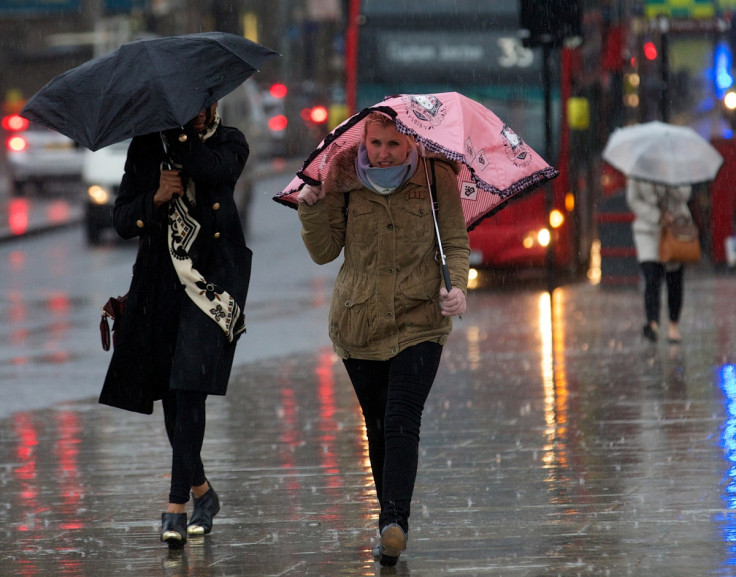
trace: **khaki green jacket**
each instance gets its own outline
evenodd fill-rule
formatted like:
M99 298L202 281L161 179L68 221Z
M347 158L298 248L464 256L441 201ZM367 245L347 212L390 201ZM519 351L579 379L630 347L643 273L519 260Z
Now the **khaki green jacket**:
M302 239L313 260L319 264L331 263L344 250L344 260L334 285L329 316L329 334L336 352L343 358L386 360L408 347L427 340L444 344L452 328L451 318L441 316L439 290L443 284L437 243L431 209L431 199L422 159L414 176L389 196L382 196L364 187L355 171L356 147L340 153L324 182L325 198L312 205L300 204L298 210L302 226ZM449 163L435 160L435 174L437 182L438 224L453 286L466 292L469 263L469 244L454 169ZM348 194L347 217L343 214Z

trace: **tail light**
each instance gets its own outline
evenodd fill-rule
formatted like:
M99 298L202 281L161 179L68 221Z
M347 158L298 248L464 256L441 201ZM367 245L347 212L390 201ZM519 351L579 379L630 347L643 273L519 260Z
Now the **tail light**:
M8 131L13 132L17 132L25 130L28 128L29 122L27 119L17 114L11 114L13 115L4 116L2 119L2 128Z
M14 152L22 152L26 150L28 146L27 140L23 137L19 135L15 135L10 137L7 141L7 150Z
M269 118L268 122L268 126L270 130L276 132L285 130L287 126L288 122L287 118L284 114L280 114Z
M280 99L285 97L288 91L286 85L282 83L276 83L271 85L269 89L269 93L275 98Z

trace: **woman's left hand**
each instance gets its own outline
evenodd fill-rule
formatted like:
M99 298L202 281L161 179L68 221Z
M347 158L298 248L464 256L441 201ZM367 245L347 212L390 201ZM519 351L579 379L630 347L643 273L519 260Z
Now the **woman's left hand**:
M458 288L454 287L448 292L445 287L440 288L441 308L442 315L447 317L452 316L456 316L464 314L466 307L466 298L464 292Z

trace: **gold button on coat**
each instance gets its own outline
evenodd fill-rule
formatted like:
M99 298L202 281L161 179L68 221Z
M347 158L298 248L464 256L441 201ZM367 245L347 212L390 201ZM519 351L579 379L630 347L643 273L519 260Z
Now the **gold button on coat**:
M144 222L140 219L136 221L136 226L139 228L143 228L144 226Z
M218 204L217 202L212 205L212 210L216 210L215 211L219 210L221 206L219 202Z
M220 233L219 232L215 232L213 236L216 239L220 237Z

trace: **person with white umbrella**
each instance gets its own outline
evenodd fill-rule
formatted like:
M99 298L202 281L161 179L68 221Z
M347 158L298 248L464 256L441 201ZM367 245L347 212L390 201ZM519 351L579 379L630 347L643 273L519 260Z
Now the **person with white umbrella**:
M663 225L681 219L691 222L692 218L687 203L690 198L692 185L714 180L724 161L720 153L704 138L690 127L653 121L617 129L611 135L602 154L604 160L628 177L626 200L635 217L632 227L637 256L645 283L644 295L646 322L642 330L644 336L651 341L657 341L659 331L660 293L663 276L667 285L669 317L668 340L672 343L679 343L682 339L678 324L682 306L683 282L683 264L679 262L662 263L659 252L660 238Z
M664 222L671 221L678 217L692 218L687 204L691 194L691 187L686 185L675 187L654 184L635 179L629 178L627 183L626 198L628 204L635 216L632 228L638 263L644 279L644 305L646 322L642 330L643 336L653 342L657 341L660 327L661 287L664 278L667 290L668 318L668 341L672 344L680 343L682 338L679 328L679 322L683 300L683 287L684 265L678 262L663 263L660 258L659 249L661 229Z

